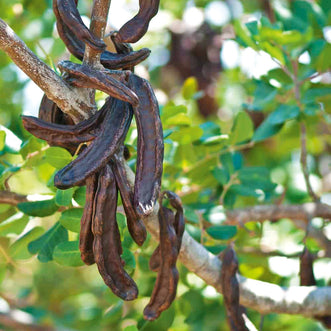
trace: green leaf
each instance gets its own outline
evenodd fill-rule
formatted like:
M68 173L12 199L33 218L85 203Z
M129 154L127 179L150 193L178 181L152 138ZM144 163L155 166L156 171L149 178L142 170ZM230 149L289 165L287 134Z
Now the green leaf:
M71 203L73 195L75 189L73 188L69 188L71 189L63 190L58 189L56 193L55 200L56 204L59 206L69 206Z
M227 170L223 167L215 167L212 172L217 181L221 184L224 185L229 181L230 177L230 176Z
M206 246L207 245L203 246L210 252L215 255L217 255L228 247L227 245L220 245Z
M180 113L175 116L170 117L165 121L164 122L165 127L174 126L188 126L192 124L192 119L187 115L183 113Z
M177 115L182 114L186 114L187 112L187 107L184 105L180 105L176 106L174 103L170 102L170 103L163 107L162 109L162 113L161 118L163 123L165 121L169 118L174 117Z
M80 231L80 223L83 213L84 209L82 208L72 208L62 212L61 216L59 220L60 224L65 228L70 231L79 233Z
M285 58L283 52L278 48L272 45L268 42L262 42L258 45L260 45L261 49L268 53L270 56L278 60L281 64L285 64Z
M182 88L182 94L184 98L184 99L188 100L192 99L195 94L198 90L198 83L195 77L190 77L185 80L185 81Z
M234 185L232 185L230 189L231 191L238 195L245 196L260 197L258 196L262 195L255 191L257 190L251 187L252 186L248 186L237 184Z
M81 256L79 248L79 242L78 240L76 241L68 241L62 242L57 245L56 246L53 253L53 258L57 263L61 265L68 266L76 267L84 265L83 261L81 260Z
M317 99L317 98L329 96L331 93L331 88L329 87L325 87L323 88L316 88L310 89L307 91L306 91L302 100L302 102L306 104L315 102Z
M125 262L125 268L129 274L132 274L136 267L136 263L134 255L131 251L125 248L123 248L123 252L121 256L122 258Z
M235 20L234 23L234 27L236 35L248 46L254 49L254 50L258 50L258 49L255 42L251 37L250 32L247 27L247 26L240 24L242 23L238 20Z
M235 119L231 132L230 139L230 143L233 144L237 144L248 140L253 136L254 130L254 126L252 121L249 115L245 112L239 112Z
M316 70L320 72L327 71L330 67L331 49L331 44L329 43L327 43L324 47L322 52L319 55L315 63Z
M83 187L79 187L74 193L73 197L76 202L81 206L84 206L86 201L86 186L81 186Z
M65 149L60 147L51 147L46 150L45 156L47 162L57 169L60 169L67 165L68 163L72 161L72 157L70 153Z
M288 120L297 118L298 117L300 113L300 109L298 106L294 105L289 105L283 104L278 107L277 107L275 111L270 114L268 118L268 122L272 124L281 124Z
M5 145L6 136L6 132L1 130L0 133L0 151L2 151L4 149Z
M0 236L5 236L9 234L20 234L24 229L29 221L29 217L21 213L17 213L1 223L0 224Z
M185 206L184 210L184 214L185 218L186 219L191 222L194 223L198 224L199 222L199 218L197 214L195 213L194 209L190 208L186 206Z
M203 132L203 130L199 127L181 127L178 131L174 132L171 136L172 141L176 141L181 145L186 145L191 143L197 140L202 136Z
M20 150L20 153L24 159L26 158L28 154L35 152L40 150L42 145L39 140L35 137L31 136L26 142L24 142Z
M38 226L32 229L17 240L11 245L9 250L11 258L21 260L28 259L31 257L31 253L28 250L28 244L34 240L39 237L44 233L44 229L42 227Z
M53 260L53 253L54 249L59 243L63 242L68 241L68 233L66 229L58 222L39 238L33 241L28 245L28 249L31 254L35 254L38 253L38 259L44 263Z
M42 217L48 216L54 214L58 209L58 207L55 202L55 199L49 199L51 200L46 200L27 202L23 202L18 204L17 207L18 209L26 214L31 216Z
M268 121L268 118L258 127L253 136L252 141L257 142L262 141L278 133L281 129L283 125L283 123L281 124L273 124Z
M228 141L229 137L228 135L224 134L220 135L210 136L209 137L201 138L199 139L199 143L206 146L211 146L223 144Z
M220 225L218 226L213 226L206 229L206 231L212 238L220 240L227 240L232 238L236 235L237 231L237 227L236 226L224 225Z
M230 153L225 153L220 156L220 161L222 165L228 173L230 175L232 175L234 172L235 171L233 161L233 155Z

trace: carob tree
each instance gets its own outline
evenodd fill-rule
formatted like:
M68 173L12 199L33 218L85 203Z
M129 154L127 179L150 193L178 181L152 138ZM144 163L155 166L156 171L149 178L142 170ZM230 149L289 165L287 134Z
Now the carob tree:
M125 300L132 300L137 296L138 290L134 282L124 269L121 244L116 217L118 190L122 198L130 235L139 246L146 240L146 230L142 220L159 208L158 217L160 232L160 244L151 257L150 268L158 273L156 283L150 301L144 310L145 318L152 321L174 301L178 279L176 262L181 246L184 227L183 209L179 198L172 192L160 193L163 153L162 128L155 96L149 82L132 73L135 65L146 59L151 52L147 49L135 51L125 42L134 42L140 39L146 31L150 20L157 12L159 1L140 1L140 12L118 31L111 34L117 53L107 51L102 40L84 25L77 10L77 1L53 0L53 6L59 34L71 53L84 62L80 64L63 61L58 66L65 75L56 78L59 85L73 96L81 88L98 89L110 95L103 107L92 116L94 106L85 98L83 103L75 102L73 107L62 102L61 95L49 90L50 86L42 85L45 94L40 107L39 118L22 117L25 128L38 137L44 139L51 145L63 147L79 157L57 173L55 180L57 187L66 188L75 185L86 185L86 204L81 222L80 245L82 260L88 265L96 263L103 279L115 294ZM271 311L270 306L276 306L273 311L295 313L295 307L291 310L287 300L282 306L267 296L255 296L252 280L248 281L237 275L238 263L233 248L227 248L222 257L222 273L215 275L221 266L219 259L213 259L186 234L183 241L182 260L193 271L218 289L222 288L231 329L247 329L247 322L239 304L239 286L242 300L250 307L257 308L256 302L260 302L260 310ZM138 150L137 171L134 188L130 186L124 160L124 139L133 116L135 116L138 129ZM315 281L312 269L312 257L306 251L301 258L301 285L314 285ZM102 67L85 60L91 52L98 54ZM28 64L24 71L35 79L42 71L32 70ZM162 201L165 195L176 212L162 206ZM323 312L318 314L314 312L306 315L321 318ZM210 268L199 265L201 260ZM260 282L254 285L268 286ZM322 321L327 324L328 315ZM94 0L95 5L103 1ZM231 212L227 217L231 222ZM318 289L313 293L322 293ZM71 119L66 113L73 115ZM155 203L159 200L160 207ZM0 21L2 29L4 24Z

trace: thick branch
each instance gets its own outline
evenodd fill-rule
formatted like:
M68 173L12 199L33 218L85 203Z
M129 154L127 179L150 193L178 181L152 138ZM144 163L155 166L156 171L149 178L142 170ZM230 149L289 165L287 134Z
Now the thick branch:
M331 219L331 206L325 204L319 203L306 203L299 205L259 205L252 207L240 209L230 210L226 212L227 220L227 224L243 224L251 221L262 222L266 220L272 220L284 218L288 218L294 220L300 220L308 222L315 217L320 217L324 219Z
M263 314L273 313L296 314L300 314L308 317L328 315L331 310L331 287L325 287L321 288L313 287L294 287L286 288L273 284L238 276L240 284L240 303L245 306L256 310ZM220 282L221 263L219 258L207 251L202 245L197 242L185 231L183 238L182 246L179 258L182 263L192 272L201 278L208 284L214 287L218 292L222 293ZM145 224L155 240L159 240L158 230L159 228L157 216L158 206L157 204L153 213L144 219ZM126 165L126 172L132 186L134 182L134 175L130 168Z
M19 203L27 201L27 197L24 195L23 195L8 191L0 191L0 204L7 204L16 206Z
M309 225L310 220L315 217L320 217L324 219L331 219L331 206L320 203L307 203L299 205L261 205L240 209L231 210L226 212L227 224L240 225L253 221L258 222L262 222L268 220L275 220L285 218L291 219L296 226L304 231L308 230L308 235L316 240L320 246L325 250L324 257L331 257L331 246L330 242L323 232Z
M70 114L76 123L91 116L93 112L94 106L91 104L83 90L71 87L49 67L36 56L5 22L0 19L0 49L5 52L20 69L26 74L44 91L48 98L55 102L64 112Z

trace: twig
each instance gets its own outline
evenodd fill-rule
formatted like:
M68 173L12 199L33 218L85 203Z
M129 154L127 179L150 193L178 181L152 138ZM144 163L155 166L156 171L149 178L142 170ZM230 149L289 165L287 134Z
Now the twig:
M15 206L19 203L28 201L27 200L27 196L23 195L8 191L0 191L0 204L7 204Z
M59 76L33 53L27 46L4 21L0 18L0 50L4 51L19 68L26 74L44 91L48 98L55 102L64 112L70 114L74 121L78 122L91 116L95 107L90 102L83 90L71 87Z

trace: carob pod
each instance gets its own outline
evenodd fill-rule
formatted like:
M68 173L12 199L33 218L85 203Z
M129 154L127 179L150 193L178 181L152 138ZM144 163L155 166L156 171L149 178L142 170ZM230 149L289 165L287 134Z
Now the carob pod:
M104 92L117 99L128 102L133 105L138 105L138 100L137 95L121 82L118 80L110 76L110 75L114 74L118 75L118 78L125 80L126 76L130 72L115 71L113 72L105 70L105 72L93 69L86 65L82 65L78 64L68 61L62 61L57 65L62 72L66 72L69 76L68 81L73 85L77 87L89 88L98 89Z
M54 185L59 188L64 189L84 183L85 179L105 166L115 153L121 147L123 143L132 120L132 111L131 106L127 103L117 99L107 99L105 106L108 108L100 131L98 135L84 150L78 157L58 172L54 179Z
M161 264L161 260L160 245L158 245L151 256L149 262L149 267L151 271L157 272L159 269ZM168 222L174 225L175 221L175 215L171 209L167 208L162 206L164 217L167 218L167 222ZM178 238L177 237L177 242L178 242ZM176 235L177 236L177 232Z
M80 40L89 45L94 50L102 52L106 47L104 42L93 35L83 22L79 13L77 9L77 1L73 0L53 0L53 5L54 11L56 11L61 18L63 22L71 32L74 35Z
M176 209L176 215L169 209L165 207L162 207L165 215L174 227L176 232L177 240L177 249L179 254L181 247L182 239L185 227L184 213L181 200L178 195L170 191L166 191L162 194L167 196L169 200L172 207ZM155 250L152 255L149 262L149 266L152 271L158 271L161 263L160 252L160 244Z
M230 327L231 331L249 331L245 324L245 320L244 320L241 307L239 303L239 283L236 277L238 270L238 262L236 254L233 248L229 245L221 254L222 259L221 278L221 284L223 292L223 298Z
M69 125L50 123L32 116L22 116L22 122L25 129L35 136L48 142L52 146L60 146L68 149L71 151L75 152L78 146L83 143L94 139L100 130L100 127L109 107L109 104L101 108L101 109L88 119L81 122L75 125Z
M133 107L138 132L137 153L136 173L134 189L134 205L139 215L149 215L153 210L155 203L159 196L163 166L163 154L164 150L162 124L160 118L158 103L152 88L148 81L133 74L129 75L129 87L137 94L139 101L139 105Z
M119 69L127 67L136 65L145 60L150 54L150 49L144 48L138 51L133 51L127 54L118 54L110 52L106 50L101 53L100 61L103 66L108 69ZM83 60L85 50L85 46L84 42L77 38L76 34L72 34L69 28L65 23L62 18L59 12L57 5L57 1L53 1L53 10L56 17L57 22L56 23L58 32L60 37L70 52L73 55L80 60Z
M119 42L134 43L141 39L147 31L149 24L151 20L157 13L159 8L159 4L160 0L139 0L139 11L136 16L135 16L130 20L123 25L118 32L116 38Z
M164 213L163 209L160 207L159 211L158 215L160 230L160 250L161 262L156 281L150 300L144 311L144 318L147 320L154 320L159 317L160 314L169 307L175 298L179 276L178 271L176 267L176 263L178 255L177 244L177 238L174 227L169 221ZM162 205L162 199L160 199L160 205Z
M133 206L133 193L131 189L123 163L120 156L117 153L113 156L111 164L113 172L115 176L117 186L120 192L124 210L126 215L127 220L127 224L129 232L134 241L140 246L146 241L147 233L145 227L142 221L137 214Z
M115 179L109 164L102 168L99 175L97 191L95 195L93 208L94 212L92 218L92 229L94 237L93 248L94 258L98 268L99 272L105 283L112 291L116 295L125 300L132 300L136 298L138 294L138 290L136 284L124 269L120 255L122 250L121 246L120 235L116 219L117 199L118 194Z
M39 113L38 115L39 119L43 120L47 122L52 123L67 125L73 125L74 123L72 119L58 107L56 103L49 99L46 94L44 94L41 102L39 108Z
M92 230L93 208L97 189L98 185L98 173L92 175L86 179L86 200L83 215L81 219L81 225L79 241L79 247L82 261L89 266L95 262L94 258L93 247L94 236Z

